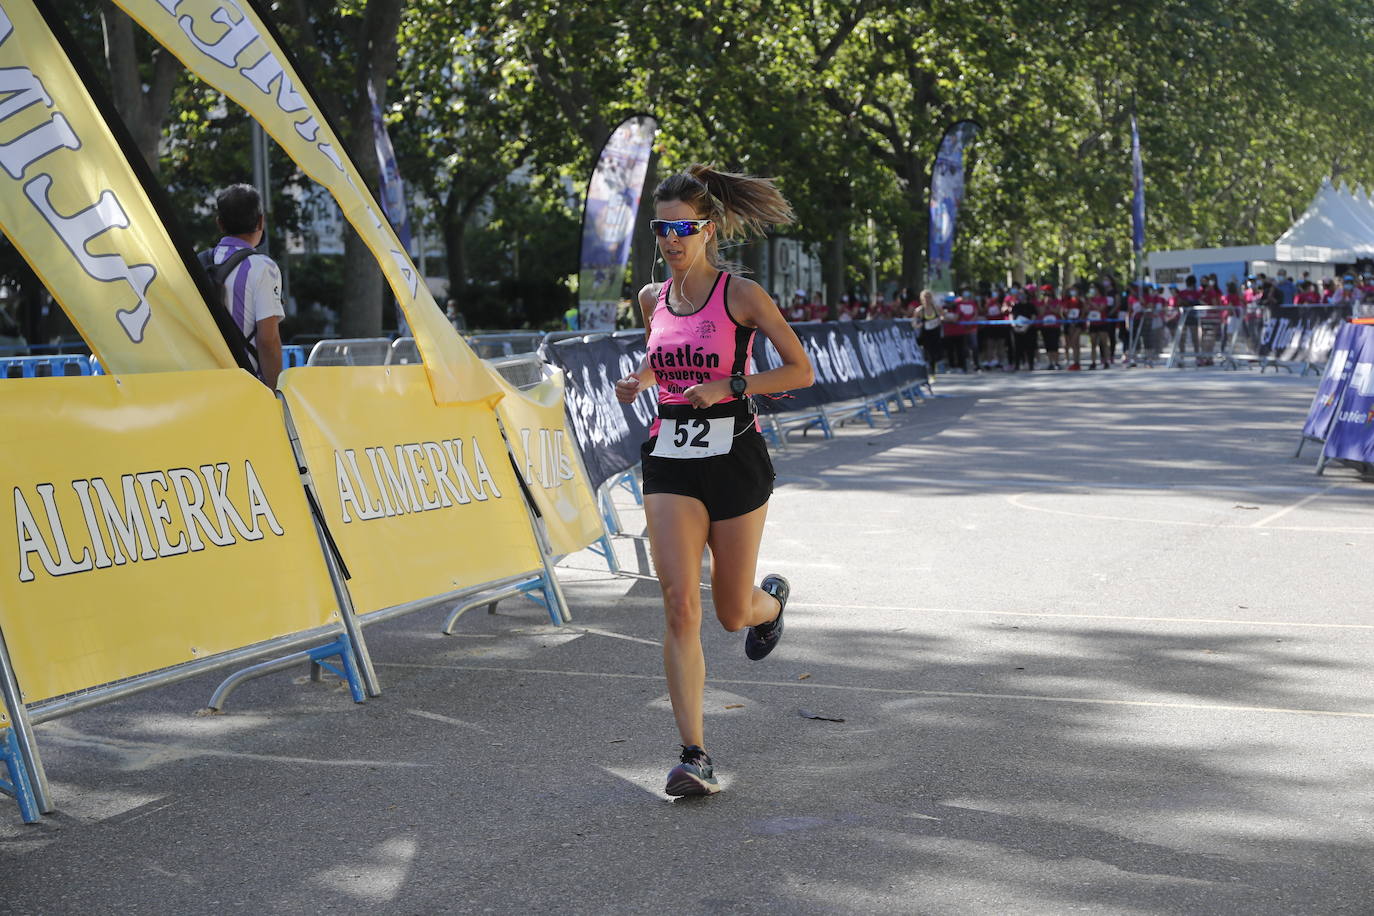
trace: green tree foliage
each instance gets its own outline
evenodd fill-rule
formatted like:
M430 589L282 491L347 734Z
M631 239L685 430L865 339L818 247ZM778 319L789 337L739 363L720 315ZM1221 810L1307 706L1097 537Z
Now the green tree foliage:
M377 86L409 184L419 193L430 233L443 238L449 288L476 324L538 324L556 318L573 293L581 194L601 143L623 116L648 111L662 124L655 160L660 174L703 160L777 178L800 217L787 231L824 251L831 298L875 268L881 280L919 286L925 267L929 171L937 143L949 122L970 117L984 126L974 147L954 269L963 279L1067 278L1131 268L1129 120L1137 114L1144 147L1150 249L1272 242L1305 207L1323 179L1374 184L1374 150L1361 138L1374 113L1374 8L1365 0L1073 0L1051 6L1029 0L608 0L588 5L549 0L277 0L267 5L368 182L377 181L364 88ZM118 24L105 0L72 0L63 13L170 190L186 210L203 213L209 190L247 174L247 121L236 110L215 118L220 101L174 67L145 37ZM369 255L352 240L341 284L304 281L307 288L341 289L344 334L375 334L381 325L381 286ZM280 224L296 222L296 170L279 155L272 162Z

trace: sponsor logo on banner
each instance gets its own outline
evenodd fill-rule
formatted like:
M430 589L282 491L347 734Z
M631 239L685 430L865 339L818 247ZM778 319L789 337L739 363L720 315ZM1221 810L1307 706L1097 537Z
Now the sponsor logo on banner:
M507 392L495 408L506 434L514 461L529 490L555 553L566 554L579 550L602 536L601 518L592 489L571 451L572 441L566 433L565 373L557 372L534 387L520 390L501 380Z
M261 541L269 532L279 537L285 535L250 460L242 463L242 484L234 480L231 463L205 464L195 468L171 468L123 474L112 483L102 476L70 481L77 505L67 495L65 512L59 507L53 482L13 488L18 554L18 580L34 582L38 570L55 577L204 551L208 546L229 547L241 541ZM232 482L237 500L228 494Z
M356 449L334 450L334 461L342 521L347 525L355 520L366 521L460 506L502 495L488 467L476 438L466 441L458 438L383 447L367 447L362 450L365 457L361 465Z
M525 457L522 475L526 483L531 486L538 485L547 491L561 486L567 481L576 479L573 460L567 450L565 429L540 428L536 430L526 427L519 430L522 452Z
M0 517L6 543L0 551L0 625L30 703L338 622L337 602L276 400L260 382L236 368L201 372L133 373L121 377L43 378L0 387Z
M382 367L303 367L285 371L279 385L317 491L323 515L351 574L349 589L356 607L364 613L529 571L540 566L538 546L517 476L494 413L486 404L436 405L421 365Z

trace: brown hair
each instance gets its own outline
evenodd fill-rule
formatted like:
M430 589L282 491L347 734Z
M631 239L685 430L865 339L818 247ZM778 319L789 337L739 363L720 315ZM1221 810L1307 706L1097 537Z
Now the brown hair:
M660 182L653 195L654 202L680 201L689 205L703 218L712 220L717 231L707 244L707 259L718 268L724 267L718 248L718 238L731 239L763 234L769 225L784 225L793 222L795 217L791 207L772 180L719 170L707 165L694 164Z

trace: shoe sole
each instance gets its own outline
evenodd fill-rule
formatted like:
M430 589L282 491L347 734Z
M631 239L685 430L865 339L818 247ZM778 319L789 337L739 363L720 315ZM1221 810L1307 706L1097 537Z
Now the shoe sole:
M720 790L719 784L712 784L686 773L682 773L670 778L665 791L667 795L679 797L717 794Z
M764 578L764 582L769 578L777 578L784 586L784 597L772 596L780 602L779 618L784 614L787 601L790 596L790 583L783 577L774 574L770 574ZM750 653L750 642L746 640L745 649L746 657L754 661L759 661L767 657L778 644L780 638L764 649L761 654L755 655Z

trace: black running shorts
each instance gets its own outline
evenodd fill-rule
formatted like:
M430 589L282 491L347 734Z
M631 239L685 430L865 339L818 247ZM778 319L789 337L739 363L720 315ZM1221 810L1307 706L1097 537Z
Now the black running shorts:
M692 497L704 504L711 521L721 521L744 515L766 504L772 494L775 474L766 444L751 415L738 415L738 411L729 411L735 414L735 436L729 453L701 458L671 458L652 455L658 437L652 437L641 446L643 487L644 494L665 493ZM729 415L720 406L706 411L691 411L694 416ZM678 414L683 410L663 407L664 415Z

